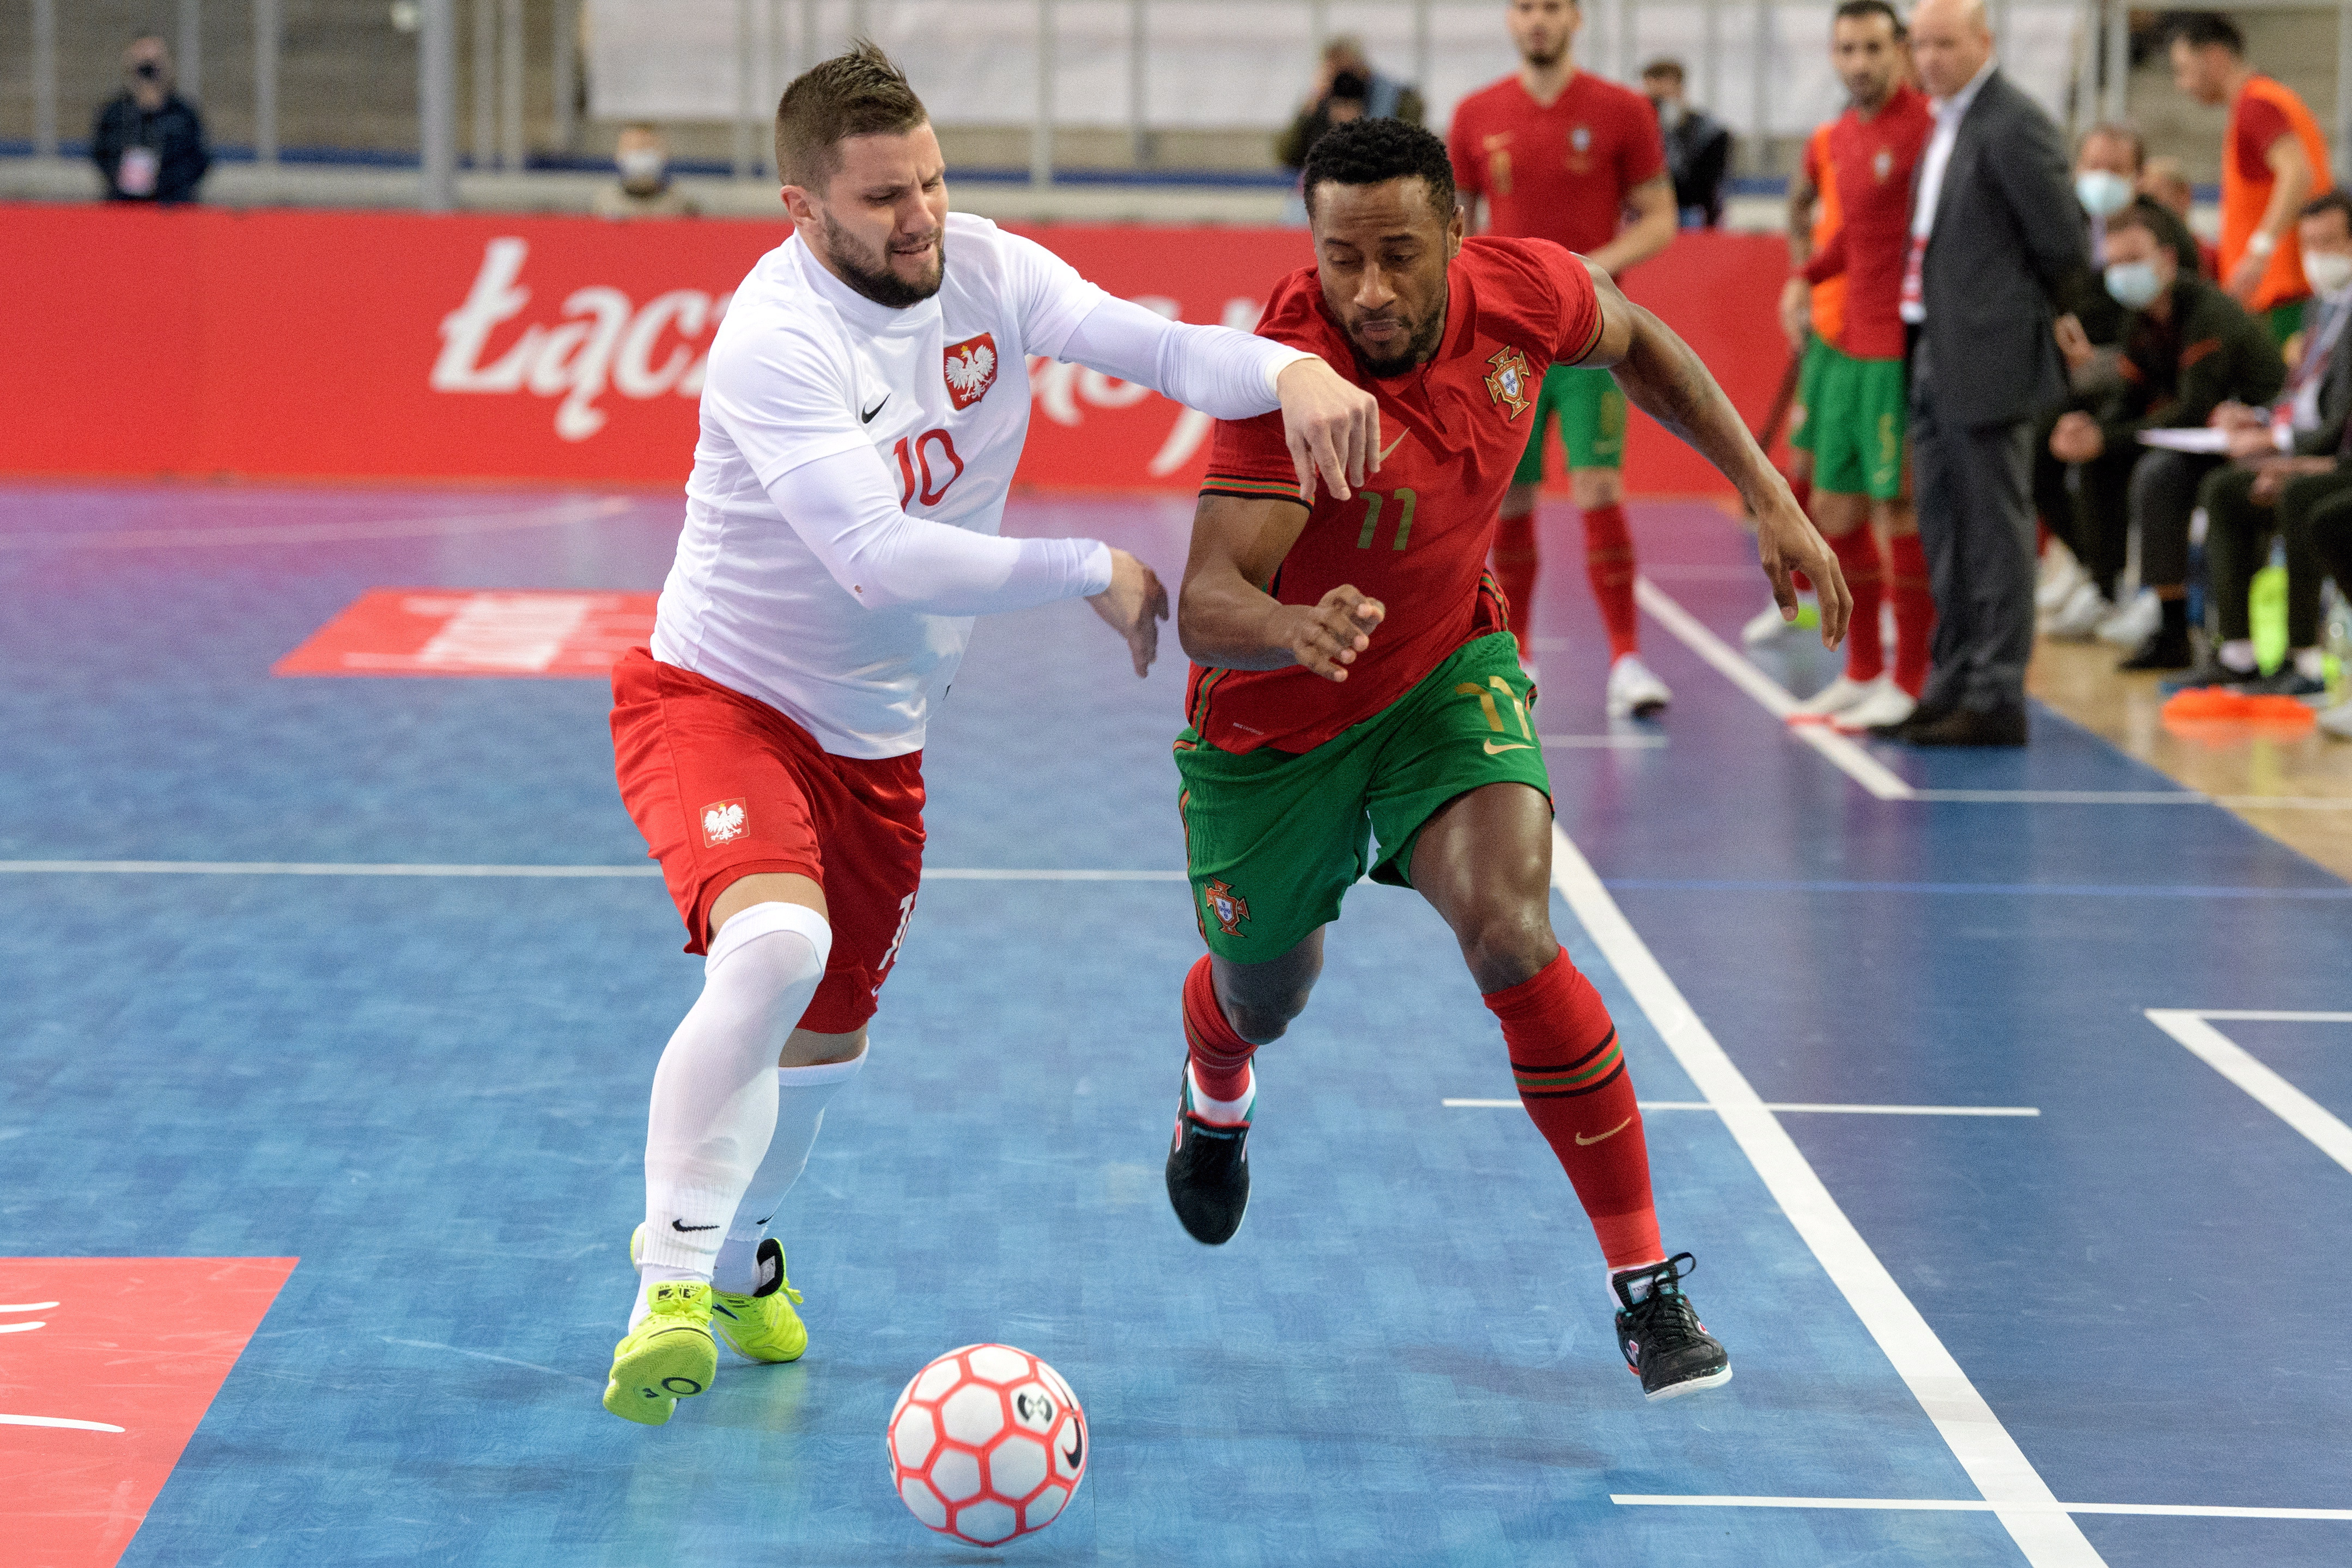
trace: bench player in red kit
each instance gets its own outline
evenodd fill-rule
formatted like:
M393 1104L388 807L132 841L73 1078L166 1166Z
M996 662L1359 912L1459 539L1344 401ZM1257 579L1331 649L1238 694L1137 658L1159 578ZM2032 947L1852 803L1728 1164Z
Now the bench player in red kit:
M1759 557L1785 614L1795 615L1792 566L1815 581L1825 642L1836 646L1851 605L1833 558L1706 369L1672 331L1625 300L1601 270L1550 241L1465 237L1444 145L1420 128L1387 119L1338 127L1315 144L1303 175L1318 262L1276 286L1258 332L1322 357L1378 398L1380 467L1357 489L1303 480L1277 418L1220 424L1200 502L1178 610L1180 638L1193 661L1187 728L1175 742L1195 912L1210 949L1182 986L1188 1058L1166 1173L1171 1205L1196 1240L1223 1244L1240 1225L1251 1188L1245 1147L1255 1103L1252 1056L1301 1012L1320 969L1324 930L1360 876L1417 889L1443 915L1502 1031L1523 1102L1570 1176L1606 1258L1621 1348L1653 1400L1727 1380L1730 1363L1681 1291L1690 1255L1667 1256L1654 1214L1642 1121L1607 1007L1563 951L1550 925L1551 804L1529 683L1516 655L1507 603L1483 568L1542 375L1554 363L1611 367L1623 391L1730 477L1759 522Z

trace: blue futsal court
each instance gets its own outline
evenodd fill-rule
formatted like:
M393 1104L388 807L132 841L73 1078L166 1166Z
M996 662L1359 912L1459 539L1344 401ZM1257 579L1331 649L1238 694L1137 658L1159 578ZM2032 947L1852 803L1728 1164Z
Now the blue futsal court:
M1160 1178L1181 1052L1177 987L1194 956L1168 743L1181 721L1181 654L1140 684L1084 605L984 622L929 748L930 874L858 1079L779 1222L814 1340L800 1364L736 1367L660 1430L611 1419L597 1400L627 1301L647 1083L700 973L615 795L599 680L272 677L270 667L371 588L654 590L681 515L675 498L539 492L17 486L0 490L0 1302L22 1306L14 1258L297 1258L119 1561L143 1568L278 1563L634 1568L689 1562L864 1565L986 1561L918 1527L889 1488L882 1424L910 1373L952 1345L1003 1339L1055 1364L1092 1419L1091 1474L1059 1523L1003 1553L1037 1563L1236 1564L2339 1564L2352 1560L2352 888L2045 711L2026 752L1935 755L1801 742L1725 641L1763 599L1744 537L1711 506L1638 507L1647 657L1677 693L1658 724L1603 721L1603 649L1565 515L1534 618L1561 840L1554 917L1613 1009L1644 1101L1667 1244L1697 1254L1693 1294L1738 1369L1726 1389L1649 1409L1612 1349L1600 1257L1565 1178L1515 1101L1500 1040L1435 916L1411 893L1364 885L1351 898L1310 1011L1262 1060L1253 1213L1232 1246L1198 1247L1169 1215ZM172 1342L176 1300L162 1289L135 1303L154 1340L79 1341L67 1295L41 1332L0 1333L0 1413L72 1419L85 1386L130 1383ZM139 1420L5 1429L76 1481L37 1504L62 1541L103 1503ZM1175 577L1191 511L1184 503L1025 499L1014 529L1107 535ZM1801 692L1832 673L1817 647L1771 671Z

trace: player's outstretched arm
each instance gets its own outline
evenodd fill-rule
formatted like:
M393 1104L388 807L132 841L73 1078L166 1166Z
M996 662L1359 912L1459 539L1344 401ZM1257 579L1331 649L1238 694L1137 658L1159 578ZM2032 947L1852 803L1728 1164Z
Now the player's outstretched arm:
M1346 500L1379 465L1379 412L1372 394L1347 381L1316 356L1235 329L1172 321L1130 301L1105 297L1073 330L1057 356L1146 386L1219 419L1243 419L1280 409L1302 496L1311 501L1318 480L1338 499Z
M1785 619L1794 621L1799 605L1790 572L1801 569L1811 579L1818 595L1822 641L1833 648L1843 639L1853 603L1833 553L1808 519L1729 400L1698 356L1654 315L1629 301L1602 269L1587 261L1601 304L1601 330L1579 363L1609 367L1631 400L1705 457L1734 484L1757 524L1759 559Z
M1207 667L1251 670L1276 669L1297 664L1327 679L1341 682L1384 616L1384 605L1348 584L1334 588L1315 606L1283 604L1265 590L1310 515L1307 506L1290 501L1209 495L1200 500L1178 611L1179 639L1189 657Z

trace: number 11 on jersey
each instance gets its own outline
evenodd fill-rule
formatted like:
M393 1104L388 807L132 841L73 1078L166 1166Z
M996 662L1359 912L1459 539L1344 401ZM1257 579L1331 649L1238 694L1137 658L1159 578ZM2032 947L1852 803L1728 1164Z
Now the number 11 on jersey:
M1412 524L1418 496L1412 489L1401 489L1391 493L1399 508L1393 550L1405 551ZM1360 549L1370 549L1380 523L1385 501L1390 498L1370 490L1359 491L1367 503L1367 512L1357 544Z

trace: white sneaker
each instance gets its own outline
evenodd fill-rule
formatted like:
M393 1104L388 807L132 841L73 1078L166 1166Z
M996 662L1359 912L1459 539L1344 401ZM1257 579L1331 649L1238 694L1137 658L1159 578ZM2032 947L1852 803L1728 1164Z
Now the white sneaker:
M2115 615L2116 608L2085 575L2069 593L2067 596L2053 613L2045 627L2046 635L2053 638L2076 641L2088 640L2096 633L2100 626Z
M1832 726L1842 733L1861 734L1878 728L1901 723L1911 718L1917 703L1887 676L1874 683L1866 699L1832 717Z
M1650 717L1664 710L1671 701L1671 689L1633 654L1625 654L1612 663L1606 686L1605 707L1609 718Z
M2143 590L2127 604L2109 616L2097 626L2095 635L2100 641L2120 648L2136 649L2155 634L2162 622L2160 605L2153 590Z
M2347 700L2324 710L2317 716L2317 725L2326 733L2338 740L2352 741L2352 700Z
M1789 715L1791 721L1826 718L1842 712L1857 705L1872 695L1876 682L1857 681L1842 673L1835 679L1812 696L1798 703Z
M1784 621L1777 603L1769 603L1742 626L1741 635L1743 645L1754 647L1771 642L1787 634L1802 628L1805 619L1801 610L1815 603L1811 595L1804 595L1800 597L1801 612L1797 622Z
M2054 613L2063 606L2078 586L2089 580L2088 573L2066 547L2053 539L2046 549L2040 564L2035 598L2037 611L2046 614Z

